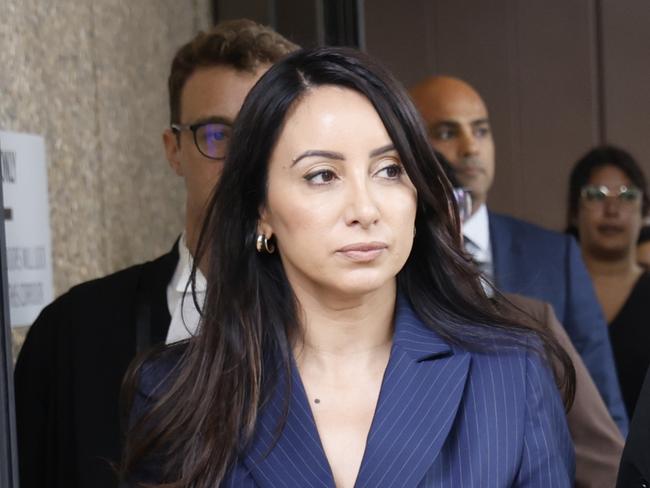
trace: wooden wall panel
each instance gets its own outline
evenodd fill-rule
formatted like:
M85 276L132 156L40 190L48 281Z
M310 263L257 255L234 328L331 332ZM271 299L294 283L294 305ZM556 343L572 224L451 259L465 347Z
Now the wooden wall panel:
M365 43L367 52L379 58L404 84L408 86L416 82L434 70L434 59L432 54L434 50L435 40L431 37L436 28L432 24L436 17L434 13L435 3L427 0L412 0L405 9L404 3L387 0L374 0L365 2L364 20L365 26Z
M452 2L436 0L414 2L406 13L389 0L377 0L366 3L366 45L368 52L384 60L407 85L430 73L450 74L467 80L477 88L484 98L490 111L497 148L497 175L490 197L490 204L493 209L519 216L551 228L561 229L564 224L566 181L570 165L577 155L598 141L598 102L595 82L596 54L594 4L592 0L560 1L495 0L490 2L467 0ZM407 32L408 43L397 46L396 36L379 36L389 23L395 33Z
M630 151L642 165L647 178L650 178L650 27L650 0L601 0L602 20L602 57L603 91L605 100L604 115L604 134L607 141L618 145Z
M520 142L520 163L514 160L510 164L521 164L525 170L521 182L523 192L519 192L517 208L522 209L521 216L551 228L563 229L566 223L565 214L569 174L574 162L585 152L598 143L598 95L596 73L595 11L593 2L588 0L575 0L571 2L545 1L519 2L516 21L518 54L515 61L518 74L516 86L519 92L517 103L518 114L516 139Z

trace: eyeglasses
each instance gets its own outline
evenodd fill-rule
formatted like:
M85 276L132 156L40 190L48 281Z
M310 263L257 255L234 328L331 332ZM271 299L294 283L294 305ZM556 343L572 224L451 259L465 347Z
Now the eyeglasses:
M613 190L603 185L587 185L582 188L580 195L585 205L589 207L596 207L600 206L609 198L614 198L622 205L630 207L634 205L641 200L642 192L637 187L621 185L617 190Z
M230 139L232 129L230 125L225 123L209 122L200 122L193 124L171 124L171 129L177 134L184 130L188 130L192 132L195 145L201 154L206 157L213 160L225 160L228 143Z

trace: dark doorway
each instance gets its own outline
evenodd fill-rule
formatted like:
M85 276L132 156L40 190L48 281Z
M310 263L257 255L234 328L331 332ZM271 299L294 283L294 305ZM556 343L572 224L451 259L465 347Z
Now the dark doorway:
M9 313L7 269L5 237L5 212L0 212L0 344L0 486L8 488L18 488L17 455L16 440L13 377L12 346ZM2 185L0 183L0 204L4 209L3 200Z

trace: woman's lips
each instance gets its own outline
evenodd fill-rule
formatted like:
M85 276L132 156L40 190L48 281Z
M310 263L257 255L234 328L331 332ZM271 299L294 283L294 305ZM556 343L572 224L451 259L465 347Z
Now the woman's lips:
M381 255L388 247L384 242L371 242L369 243L357 243L345 246L337 250L337 254L340 254L352 261L359 262L368 262L372 261Z

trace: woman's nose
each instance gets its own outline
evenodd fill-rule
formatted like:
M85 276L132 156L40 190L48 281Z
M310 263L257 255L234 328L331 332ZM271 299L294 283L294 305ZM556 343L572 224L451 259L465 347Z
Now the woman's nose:
M347 190L347 196L345 220L348 225L359 225L363 228L367 228L377 222L380 214L376 199L378 197L372 193L368 180L363 181L357 181L350 184Z

